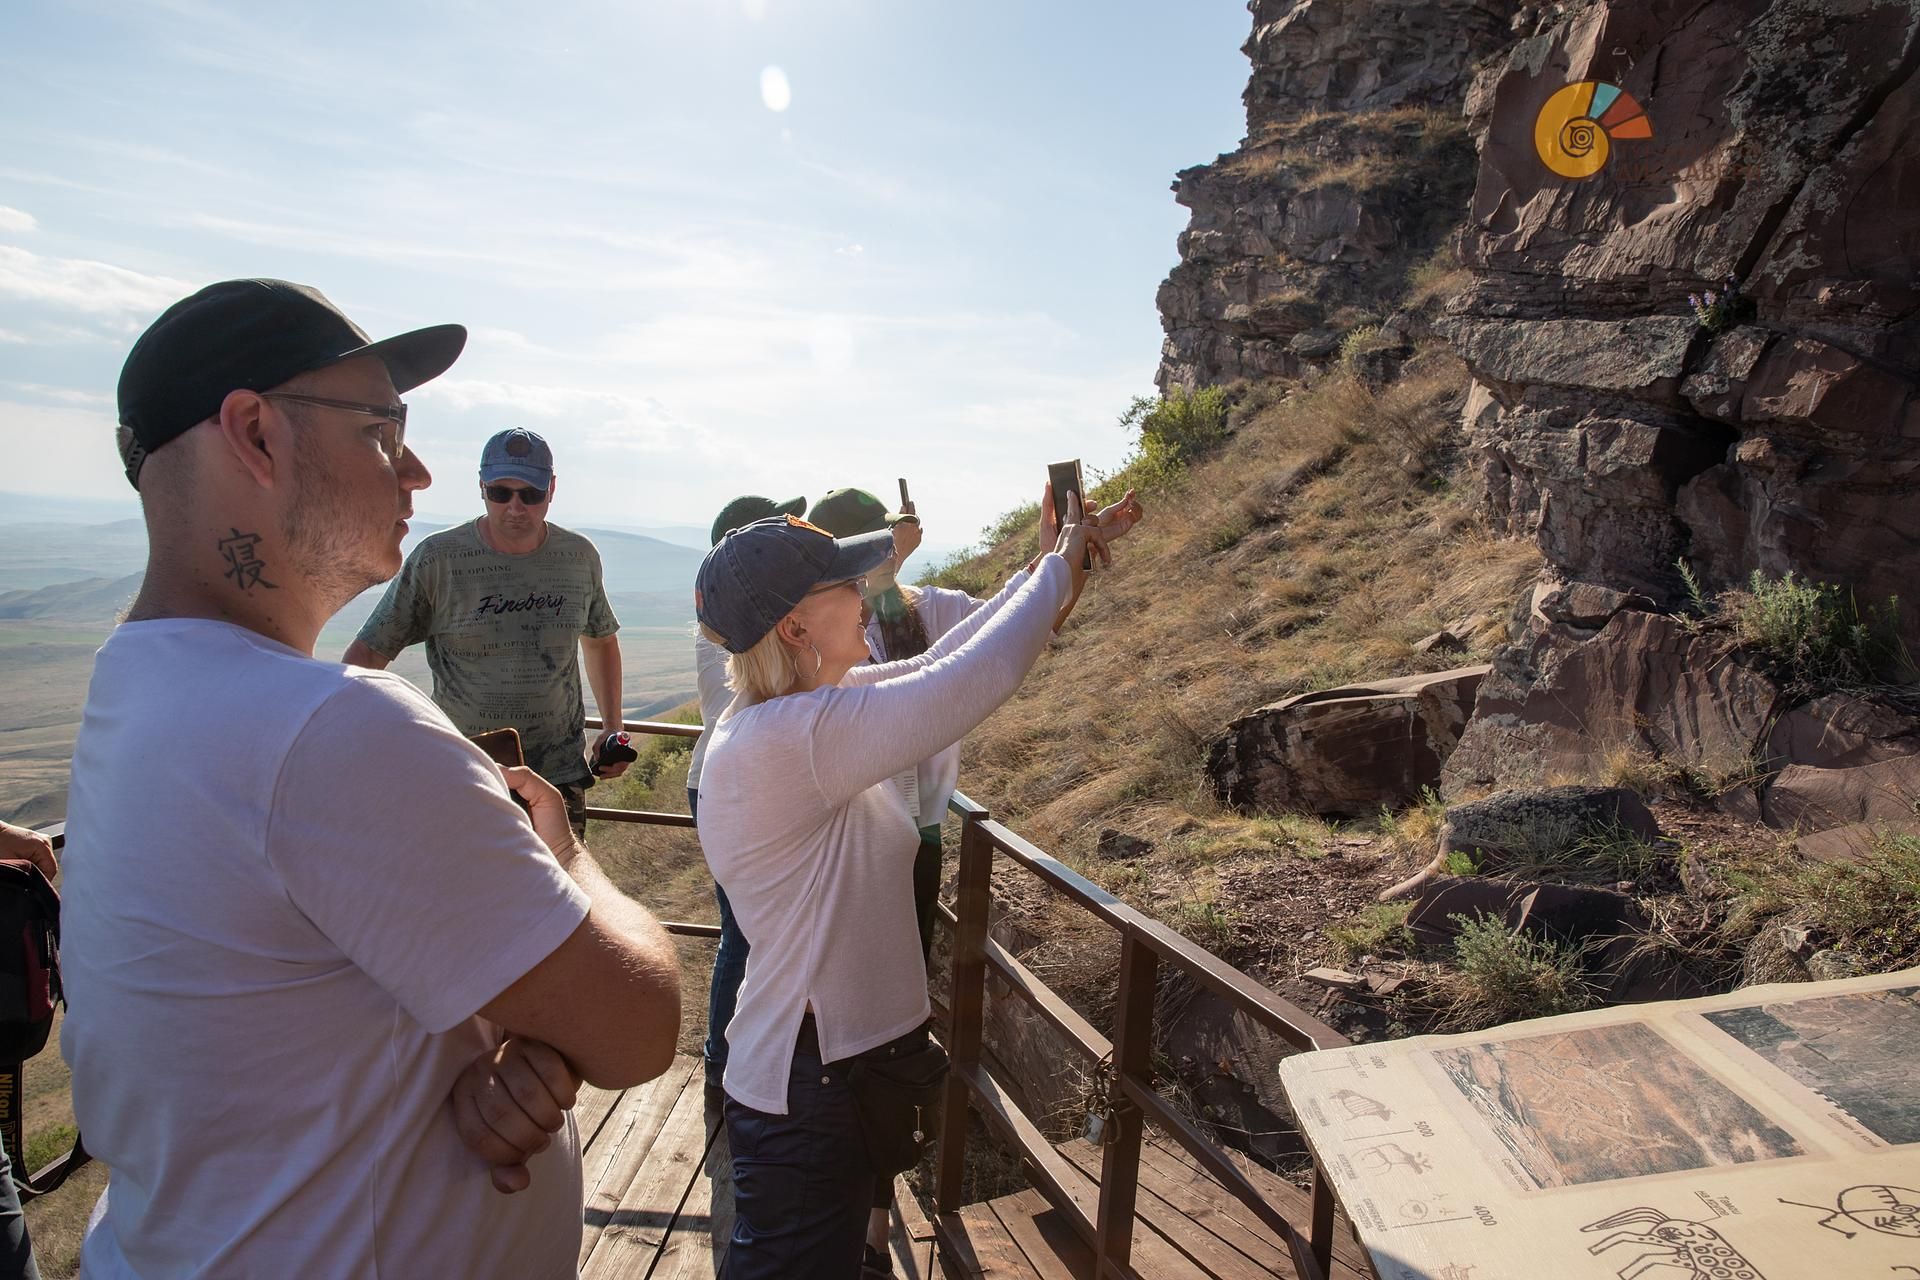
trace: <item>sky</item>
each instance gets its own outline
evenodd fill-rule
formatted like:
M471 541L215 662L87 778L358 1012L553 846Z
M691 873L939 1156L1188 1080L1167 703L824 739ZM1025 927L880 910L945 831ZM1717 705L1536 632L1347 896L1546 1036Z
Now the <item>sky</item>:
M1239 0L550 0L538 6L479 0L212 3L201 0L11 0L0 8L0 457L0 488L134 505L111 446L115 383L130 342L168 304L211 280L264 274L316 285L375 337L446 320L470 327L467 351L447 375L410 393L409 440L437 477L415 505L428 518L478 512L473 469L486 436L516 424L541 432L555 448L559 524L704 525L737 493L783 497L857 484L890 499L907 476L931 547L964 545L999 513L1037 496L1047 462L1071 456L1110 470L1127 451L1116 419L1135 395L1150 394L1162 336L1154 299L1187 218L1168 190L1173 174L1239 144L1249 15Z

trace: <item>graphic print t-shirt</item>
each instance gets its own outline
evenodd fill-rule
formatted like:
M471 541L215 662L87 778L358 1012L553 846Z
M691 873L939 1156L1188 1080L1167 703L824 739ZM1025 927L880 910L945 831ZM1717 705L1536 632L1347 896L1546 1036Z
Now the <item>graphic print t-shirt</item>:
M612 635L619 627L604 590L599 554L589 539L549 523L546 543L526 555L507 555L491 549L480 537L476 521L430 535L414 550L359 634L360 641L390 658L411 644L425 642L434 685L433 698L464 735L510 726L519 730L527 764L554 784L578 784L590 777L583 753L584 717L577 646L580 638Z

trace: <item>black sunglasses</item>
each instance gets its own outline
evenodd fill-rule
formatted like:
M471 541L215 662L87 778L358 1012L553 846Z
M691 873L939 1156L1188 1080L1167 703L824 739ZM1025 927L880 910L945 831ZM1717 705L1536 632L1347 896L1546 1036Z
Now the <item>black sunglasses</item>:
M482 486L488 500L499 505L509 505L517 496L525 507L539 506L547 500L549 490L542 488L515 488L502 485L490 484Z

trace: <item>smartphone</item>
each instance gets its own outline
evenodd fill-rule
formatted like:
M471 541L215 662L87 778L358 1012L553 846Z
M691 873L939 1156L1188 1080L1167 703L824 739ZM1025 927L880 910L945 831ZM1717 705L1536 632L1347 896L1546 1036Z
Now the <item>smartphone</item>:
M488 757L504 768L524 765L523 748L516 728L507 727L481 733L470 738ZM515 803L530 813L530 807L517 793L509 791Z
M1063 528L1068 521L1067 494L1071 492L1078 495L1084 509L1088 500L1084 487L1080 460L1075 459L1048 464L1048 482L1051 487L1052 501L1057 524ZM1084 556L1083 568L1091 569L1091 554L1090 549Z

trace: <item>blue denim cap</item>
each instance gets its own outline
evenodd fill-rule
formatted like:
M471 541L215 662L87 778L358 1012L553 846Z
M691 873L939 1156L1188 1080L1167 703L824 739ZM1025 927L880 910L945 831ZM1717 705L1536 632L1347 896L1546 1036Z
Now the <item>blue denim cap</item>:
M696 612L700 623L719 636L729 652L744 653L764 638L814 587L854 579L883 563L894 550L890 529L839 539L791 514L758 521L727 533L702 562L696 581Z
M498 433L489 439L482 452L479 475L482 484L494 483L507 478L518 479L535 488L549 488L552 477L552 456L550 448L541 436L523 428L511 428Z

